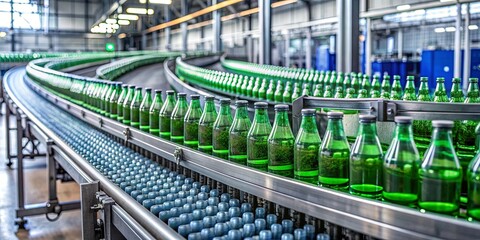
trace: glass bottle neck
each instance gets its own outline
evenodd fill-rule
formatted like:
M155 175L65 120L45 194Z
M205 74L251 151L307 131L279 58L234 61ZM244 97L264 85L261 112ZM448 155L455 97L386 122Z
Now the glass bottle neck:
M447 128L434 128L432 136L432 141L435 143L443 144L447 143L450 144L452 143L451 136L451 129Z
M235 118L240 119L248 118L248 111L246 106L242 106L236 109Z
M359 130L359 135L362 135L367 137L371 137L376 136L377 133L376 128L376 124L374 123L360 123Z
M222 105L220 108L220 113L218 114L223 115L230 115L231 113L230 106L228 105Z
M403 140L408 140L413 139L413 134L412 125L410 124L402 123L398 123L396 126L395 137L396 139Z
M275 126L281 127L285 127L290 126L288 118L288 114L287 111L278 111L276 114L275 119L274 126L277 125Z
M255 111L254 122L261 123L265 123L269 122L268 114L267 113L266 109L256 109Z
M205 112L215 112L215 107L214 102L209 100L210 101L206 101L205 104Z
M159 103L157 102L162 102L162 98L161 93L156 93L154 98L155 100L155 102Z
M191 100L190 104L190 108L195 109L200 108L200 101L197 99L193 100Z
M345 135L343 127L343 120L341 119L329 119L327 123L327 127L326 131L329 132L334 133L335 136L343 137Z
M316 120L314 115L306 115L308 116L303 116L302 119L301 125L300 127L306 132L313 133L318 132L316 124Z

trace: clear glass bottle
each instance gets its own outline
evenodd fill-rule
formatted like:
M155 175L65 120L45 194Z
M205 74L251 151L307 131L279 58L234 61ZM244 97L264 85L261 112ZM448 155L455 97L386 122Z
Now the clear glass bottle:
M154 135L159 136L159 131L160 133L159 126L159 117L160 111L163 105L162 92L163 91L159 89L155 90L155 95L154 97L152 106L150 107L149 114L149 132Z
M295 141L294 152L294 178L298 180L307 182L316 185L318 182L318 157L321 141L316 123L316 109L302 109L302 121Z
M288 117L289 105L275 105L275 118L274 123L272 129L268 138L268 172L284 176L293 178L293 170L294 148L294 143L295 139L291 129Z
M433 131L432 138L430 146L424 156L421 167L419 171L419 195L418 204L421 209L428 211L454 215L458 214L460 202L460 196L462 177L462 169L454 149L451 136L451 132L453 125L453 121L432 121Z
M373 198L381 198L383 187L383 153L380 142L377 135L376 124L376 117L372 115L360 115L359 118L360 125L356 140L352 147L350 158L350 193L357 195Z
M419 153L414 142L412 126L412 118L408 117L395 117L396 126L393 139L385 155L384 164L384 184L383 195L384 199L388 201L406 205L416 203L418 196L418 172L421 162Z
M171 116L176 104L175 96L175 92L172 90L167 90L166 93L167 95L164 103L160 111L159 116L159 131L160 137L165 139L170 140L171 132Z
M145 88L146 92L145 97L144 97L140 106L140 130L148 132L150 127L149 122L149 121L150 113L149 115L150 108L152 104L152 98L151 94L152 90L151 88Z
M251 126L251 122L248 113L248 101L242 100L237 100L236 103L236 110L232 125L229 131L229 161L235 162L243 165L247 165L247 138L248 132Z
M214 96L205 96L204 110L201 117L200 117L198 129L198 150L205 153L212 154L213 125L217 117L217 113L215 107L214 100Z
M231 113L230 105L231 101L230 99L220 99L220 110L216 120L213 126L212 143L213 149L212 147L212 152L214 156L228 160L228 156L229 152L228 148L229 146L229 130L231 126L233 121Z
M184 121L186 113L188 109L188 105L185 93L178 93L177 96L177 101L175 106L171 114L170 128L171 130L170 140L175 143L182 144L184 143Z
M140 87L136 87L135 89L135 93L132 101L130 107L131 115L130 113L131 120L130 124L132 127L139 128L140 124L140 106L142 102L142 88Z
M349 185L349 166L350 148L343 127L343 113L339 112L327 112L328 120L327 127L322 144L320 147L318 160L319 170L319 177L318 179L319 185L331 188L340 189L347 189Z
M200 95L191 95L190 97L191 99L190 104L184 118L184 140L183 144L188 147L195 149L198 149L199 121L202 114L202 111L200 103Z
M270 122L268 115L268 104L264 102L257 102L254 104L255 112L254 119L251 127L248 133L247 140L247 166L255 168L263 171L267 171L268 161L268 138L272 128Z
M126 96L122 105L123 107L123 124L130 125L131 121L131 104L133 100L133 98L135 94L135 86L131 85L129 86L129 90Z

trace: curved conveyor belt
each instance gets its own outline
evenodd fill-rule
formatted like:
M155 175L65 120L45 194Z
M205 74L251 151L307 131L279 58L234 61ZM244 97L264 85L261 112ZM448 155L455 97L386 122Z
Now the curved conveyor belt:
M28 85L28 80L24 79L25 73L25 67L19 67L10 71L4 78L4 86L9 96L15 103L27 116L33 122L63 150L73 159L72 163L91 180L99 180L101 188L104 192L114 199L116 203L135 219L135 220L149 232L137 230L138 236L143 239L183 239L180 235L164 223L156 216L151 213L120 188L119 175L113 173L111 167L112 162L119 167L128 163L130 167L137 165L142 169L151 168L151 171L134 171L138 175L150 176L150 174L160 177L160 173L169 174L169 170L164 168L157 163L116 142L114 139L57 107L34 92ZM170 173L173 177L177 173Z
M164 70L163 66L163 62L159 63L143 66L134 70L123 75L114 81L121 82L125 84L129 84L138 86L142 86L143 88L162 89L163 91L171 89L171 88L168 82L165 78Z

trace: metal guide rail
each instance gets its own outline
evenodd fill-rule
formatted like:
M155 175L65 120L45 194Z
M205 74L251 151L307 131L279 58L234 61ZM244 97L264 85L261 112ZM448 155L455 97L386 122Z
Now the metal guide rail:
M270 174L219 159L162 139L92 112L56 96L50 93L31 81L26 77L25 81L32 89L51 102L75 116L96 127L141 148L153 153L186 168L225 184L299 212L307 213L312 216L374 237L388 239L400 239L411 238L418 239L449 238L476 239L480 230L480 224L468 222L463 220L430 213L426 214L413 209L387 203L357 197L340 192L303 183L293 180Z
M38 204L34 206L24 206L23 197L23 173L20 169L23 161L22 148L18 148L18 161L19 195L19 208L17 214L21 228L26 222L23 217L41 214L57 214L57 218L61 211L82 208L82 217L83 239L90 239L98 238L98 228L105 227L106 239L118 239L119 233L129 239L181 239L182 237L151 213L103 175L74 151L54 132L45 125L26 103L32 99L25 95L25 91L29 91L23 79L25 72L24 68L18 68L9 72L5 79L4 90L8 98L9 106L17 114L17 123L22 119L26 118L30 127L30 133L47 146L47 165L50 178L49 183L49 201L45 204ZM81 202L61 203L57 201L56 196L55 178L52 174L55 170L53 159L69 173L81 186ZM23 131L17 130L17 141L21 141L23 137ZM103 221L99 225L97 221L97 211Z

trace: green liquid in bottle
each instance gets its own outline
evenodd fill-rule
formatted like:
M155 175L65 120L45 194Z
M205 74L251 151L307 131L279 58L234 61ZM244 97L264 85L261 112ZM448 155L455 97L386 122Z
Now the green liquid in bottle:
M327 150L320 152L321 159L319 162L319 176L318 180L320 185L323 186L332 188L345 189L348 187L349 179L348 175L349 173L349 151L347 149L333 152Z
M269 157L268 172L269 172L287 177L293 177L293 142L294 142L292 137L291 139L287 139L283 140L277 138L275 142L270 141L268 148L270 159Z
M185 134L184 141L184 145L191 148L196 149L198 148L198 128L199 130L198 122L185 122L184 127Z
M229 160L240 164L245 165L247 164L247 133L249 132L230 132L229 140L230 148Z
M356 154L352 154L351 158L350 171L350 192L353 194L373 198L380 198L382 194L383 188L382 179L383 159L378 155Z
M205 153L212 154L212 141L213 123L209 123L211 124L207 124L203 125L201 123L198 127L199 140L198 149L198 150Z
M170 121L171 127L170 140L173 142L180 144L183 144L184 138L183 134L184 132L184 124L183 119L171 119L171 123Z
M218 128L213 130L213 147L212 152L213 156L220 157L218 158L228 159L228 154L229 152L228 147L229 133L229 129L228 127L224 127L222 128Z
M264 171L267 171L268 161L268 143L267 145L268 134L264 134L266 135L262 135L250 136L247 143L248 155L247 166Z
M159 117L160 127L160 137L166 139L170 139L171 134L170 129L170 124L171 120L169 116L161 116Z
M462 176L461 172L449 170L450 169L445 170L441 168L436 168L432 167L426 171L420 170L420 197L419 206L423 209L430 211L447 214L453 214L455 215L459 208L460 191Z
M297 144L295 148L294 169L294 178L302 181L314 184L318 184L318 176L319 172L318 167L318 159L317 161L319 145L315 143L311 144L303 143L305 144Z
M385 190L383 193L383 197L389 201L394 202L400 204L408 204L416 202L418 198L416 194L411 194L418 192L418 184L410 184L413 182L418 182L418 178L415 179L410 177L410 174L406 174L398 169L394 169L386 168L384 174L384 180L386 186L394 186L395 189L389 189L390 191ZM410 168L411 171L419 171L413 168ZM404 171L409 167L403 166Z

